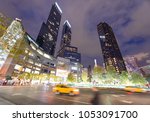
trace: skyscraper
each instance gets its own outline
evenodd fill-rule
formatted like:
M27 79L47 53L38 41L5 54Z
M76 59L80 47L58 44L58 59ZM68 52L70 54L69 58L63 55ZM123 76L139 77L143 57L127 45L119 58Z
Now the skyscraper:
M71 30L71 26L69 22L68 21L67 19L64 23L62 33L61 41L60 48L63 48L65 46L69 46L71 43L71 32L72 34Z
M138 61L136 57L132 56L128 56L124 58L125 64L126 64L126 68L129 73L133 72L137 73L141 75L144 75L141 73L143 73L138 64Z
M62 11L56 2L54 3L56 4L53 4L48 18L46 23L42 22L44 23L42 25L36 41L39 46L40 47L47 53L51 55L54 55L55 51L56 44L58 35L59 28L61 19Z
M66 58L71 60L69 61L77 62L81 62L81 56L79 52L78 54L78 48L73 46L71 46L71 34L72 34L71 30L71 26L69 22L68 21L67 19L64 23L63 27L61 40L60 49L57 54L58 57L61 57Z
M104 62L106 70L109 66L113 66L118 73L121 73L122 71L126 71L126 67L120 51L118 44L112 29L108 24L104 22L105 23L101 23L97 25L97 29L99 37L102 50L103 58L104 58Z

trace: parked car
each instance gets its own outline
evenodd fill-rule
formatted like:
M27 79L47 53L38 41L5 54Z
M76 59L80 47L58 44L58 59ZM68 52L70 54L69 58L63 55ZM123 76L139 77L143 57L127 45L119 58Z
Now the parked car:
M77 88L71 87L63 84L59 84L55 86L54 86L52 91L56 94L60 94L60 93L72 95L79 95L80 93L79 89Z

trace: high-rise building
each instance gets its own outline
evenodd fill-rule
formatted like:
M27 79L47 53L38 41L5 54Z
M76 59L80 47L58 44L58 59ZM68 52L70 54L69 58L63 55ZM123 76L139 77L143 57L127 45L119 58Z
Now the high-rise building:
M60 27L60 23L61 19L62 11L56 2L55 4L53 4L48 18L46 23L43 23L42 25L36 41L39 46L40 47L47 53L51 55L54 55L55 51L56 44L58 35L59 27Z
M122 71L126 71L126 67L120 51L118 44L112 29L108 24L104 22L105 23L101 23L97 25L97 29L99 37L102 50L103 58L104 58L104 62L106 70L109 66L113 66L118 73L121 73Z
M138 64L137 58L133 56L128 56L124 58L125 64L126 64L126 68L129 73L133 72L137 73L141 75L143 75L143 73Z
M60 49L57 54L58 57L61 57L66 58L71 60L69 61L78 62L80 63L81 61L81 56L79 52L78 54L78 48L73 46L71 46L71 34L72 34L71 30L71 26L69 22L68 21L67 19L64 23L63 27L61 40Z
M65 46L70 46L71 42L71 26L69 22L68 21L67 19L64 23L62 33L61 41L60 48L63 48Z

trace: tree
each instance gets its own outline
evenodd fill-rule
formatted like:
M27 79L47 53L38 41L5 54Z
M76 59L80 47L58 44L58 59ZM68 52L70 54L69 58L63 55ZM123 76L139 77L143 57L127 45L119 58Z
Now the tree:
M3 35L6 30L6 27L2 25L0 25L0 37Z
M145 78L140 75L136 73L131 73L131 75L132 83L136 85L145 85L147 82Z
M124 71L121 71L123 72L119 75L120 83L121 84L127 84L127 83L129 80L129 76L128 72Z
M9 18L0 13L0 37L4 34L7 28L12 20Z
M87 82L88 80L88 75L87 71L84 71L83 69L82 73L81 78L82 76L82 81Z
M107 72L111 74L116 74L116 71L114 67L112 66L107 66Z
M18 76L19 79L28 80L30 79L32 75L29 73L24 73L26 72L23 73Z
M103 68L100 66L96 66L95 68L94 66L93 73L94 75L98 75L103 73Z
M103 68L100 66L95 66L93 70L93 79L96 80L100 80L102 77L103 72Z
M76 79L73 73L69 73L67 79L67 80L71 82L75 82Z
M6 78L7 82L9 80L12 80L11 76L7 75Z

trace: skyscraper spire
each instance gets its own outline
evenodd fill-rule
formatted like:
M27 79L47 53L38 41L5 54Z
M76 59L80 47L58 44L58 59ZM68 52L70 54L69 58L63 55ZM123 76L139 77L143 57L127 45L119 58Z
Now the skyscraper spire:
M98 60L94 59L94 66L97 67L97 61Z

